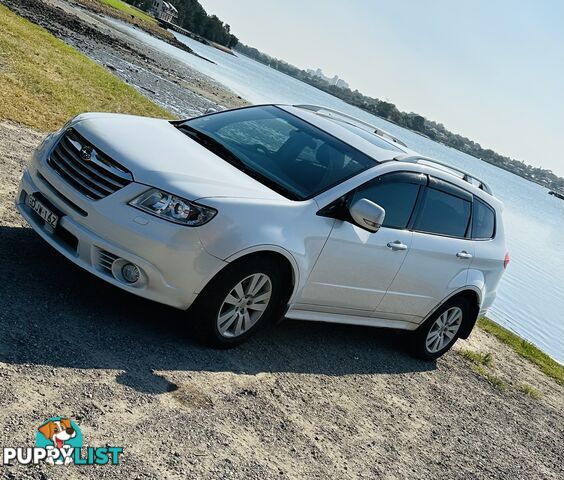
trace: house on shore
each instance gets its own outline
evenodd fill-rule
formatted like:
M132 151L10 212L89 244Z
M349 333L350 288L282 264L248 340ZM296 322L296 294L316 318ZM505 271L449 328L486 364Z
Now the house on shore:
M171 4L163 0L153 0L151 6L150 12L157 18L171 23L176 23L178 16L178 10Z

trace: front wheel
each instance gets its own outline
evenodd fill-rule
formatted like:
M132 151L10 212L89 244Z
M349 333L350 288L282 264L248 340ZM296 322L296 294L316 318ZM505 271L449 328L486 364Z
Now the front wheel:
M457 298L445 303L417 330L412 334L411 343L411 353L418 358L425 360L432 360L438 358L448 351L454 344L459 337L462 325L469 318L470 312L470 306L468 300L464 298Z
M196 303L191 311L199 333L205 343L222 348L235 346L243 342L262 326L281 317L289 288L289 279L278 263L266 257L256 257L242 260L230 265L215 278L210 283L198 297Z

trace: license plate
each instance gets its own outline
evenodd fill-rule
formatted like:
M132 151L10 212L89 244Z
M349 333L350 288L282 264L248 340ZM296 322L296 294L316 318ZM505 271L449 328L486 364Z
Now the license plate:
M30 208L37 214L49 225L54 229L57 225L59 218L59 216L54 213L35 197L32 195L27 195L27 203Z

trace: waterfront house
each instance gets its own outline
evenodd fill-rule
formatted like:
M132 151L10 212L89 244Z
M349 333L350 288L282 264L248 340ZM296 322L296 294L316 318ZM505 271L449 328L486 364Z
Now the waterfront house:
M178 10L171 4L163 0L153 0L151 7L151 12L156 18L172 23L176 23L178 16Z

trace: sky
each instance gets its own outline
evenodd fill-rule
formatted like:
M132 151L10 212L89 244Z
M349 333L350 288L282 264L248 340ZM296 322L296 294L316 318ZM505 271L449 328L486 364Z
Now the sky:
M395 103L400 110L418 113L501 154L554 171L564 177L564 154L561 144L564 140L564 0L235 0L199 0L205 9L230 25L232 32L244 43L304 69L320 67L327 76L337 75L364 94Z

